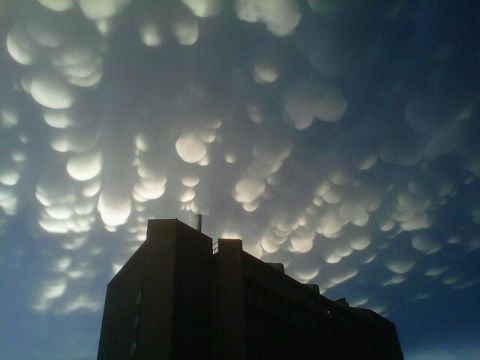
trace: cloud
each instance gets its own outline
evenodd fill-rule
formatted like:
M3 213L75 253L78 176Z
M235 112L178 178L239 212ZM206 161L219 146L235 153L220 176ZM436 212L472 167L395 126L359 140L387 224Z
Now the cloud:
M460 349L451 349L447 347L446 349L425 349L414 351L406 354L409 359L416 360L430 359L447 360L455 360L459 359L472 360L477 358L480 354L480 350L474 347Z
M236 0L235 4L235 8L238 18L241 20L249 22L264 22L270 32L277 36L283 37L291 34L300 21L301 17L297 0L269 0L265 1L247 0Z
M477 191L480 171L478 73L474 49L458 39L470 38L468 27L450 24L459 7L438 15L443 25L437 25L430 13L436 5L424 4L417 10L401 4L376 6L378 2L293 1L209 0L166 3L150 1L37 0L23 4L5 27L5 52L0 60L7 70L0 74L0 221L11 231L21 221L30 238L6 246L42 250L33 256L40 270L30 306L39 311L66 317L85 312L98 312L104 284L120 267L145 238L148 218L178 218L192 225L195 214L205 214L205 232L213 237L242 237L244 249L268 261L283 261L289 274L300 282L316 282L327 297L350 293L356 304L389 313L401 304L445 291L468 289L479 282L468 270L478 250L479 204ZM433 36L442 28L448 36Z
M151 47L155 47L161 45L163 41L162 31L161 33L160 27L157 22L152 19L145 19L141 24L139 28L139 34L142 41L145 45Z
M197 163L205 159L207 155L207 151L206 147L202 141L194 133L188 133L181 136L176 142L176 149L179 156L185 161L189 163Z
M38 311L44 311L48 310L54 300L55 299L60 297L64 294L67 287L67 280L63 277L59 277L46 281L43 286L41 293L37 299L36 302L33 306L34 309Z
M199 17L207 17L211 16L218 15L222 8L223 7L222 0L181 0L185 5L189 7L193 14Z
M57 11L62 12L68 10L74 6L74 0L37 0L40 4L54 11Z
M347 104L342 92L338 87L326 80L314 79L301 79L291 84L283 96L283 100L285 115L285 121L300 130L308 128L312 123L315 118L325 121L332 122L339 121L347 109Z
M71 107L75 102L72 90L61 78L53 74L41 73L35 76L34 76L30 85L30 92L34 100L39 103L39 104L52 109L66 109Z
M122 0L118 1L112 0L107 0L99 2L94 0L78 0L78 4L84 15L88 18L92 20L100 20L114 17L116 15L131 1L129 0Z
M430 238L425 236L414 236L411 241L412 247L419 251L424 253L428 255L433 254L441 250L441 245L436 242Z
M386 267L393 272L397 274L404 274L408 272L413 268L415 264L415 260L411 260L403 259L401 260L392 260L388 262L387 261Z

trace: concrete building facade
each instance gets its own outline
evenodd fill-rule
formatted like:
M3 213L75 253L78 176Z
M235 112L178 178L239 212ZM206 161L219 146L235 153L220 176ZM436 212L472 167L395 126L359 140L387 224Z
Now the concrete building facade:
M282 265L265 263L243 251L241 240L220 239L212 249L212 239L177 220L150 220L146 240L108 285L98 353L98 360L149 359L226 359L230 360L263 359L403 359L394 324L370 310L350 307L346 301L332 301L319 294L318 287L304 285L284 274Z

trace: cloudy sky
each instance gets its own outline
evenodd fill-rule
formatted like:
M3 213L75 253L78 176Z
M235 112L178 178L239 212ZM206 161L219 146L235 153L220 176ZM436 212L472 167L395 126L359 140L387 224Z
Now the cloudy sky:
M148 218L178 218L193 226L196 213L204 214L204 232L213 237L242 238L245 250L266 261L283 261L289 275L301 282L315 282L329 299L345 297L351 305L369 308L394 321L407 359L480 359L480 87L480 6L478 1L340 0L1 0L0 13L0 359L95 359L96 355L106 284L145 238L146 222Z

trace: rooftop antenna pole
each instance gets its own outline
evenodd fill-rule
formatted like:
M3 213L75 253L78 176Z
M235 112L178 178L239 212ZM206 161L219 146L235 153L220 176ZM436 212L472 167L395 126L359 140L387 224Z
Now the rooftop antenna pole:
M196 217L196 230L200 232L202 231L202 216L201 214L197 214Z

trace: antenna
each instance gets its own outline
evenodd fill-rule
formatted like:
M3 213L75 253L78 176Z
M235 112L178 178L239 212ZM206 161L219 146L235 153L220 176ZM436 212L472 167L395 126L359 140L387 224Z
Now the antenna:
M202 231L202 216L201 214L197 214L196 217L196 230L200 232Z

